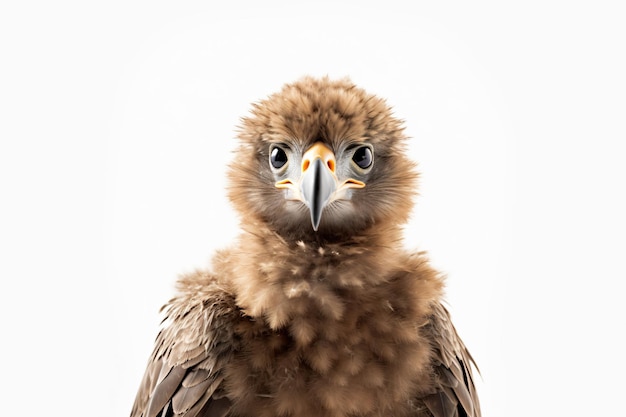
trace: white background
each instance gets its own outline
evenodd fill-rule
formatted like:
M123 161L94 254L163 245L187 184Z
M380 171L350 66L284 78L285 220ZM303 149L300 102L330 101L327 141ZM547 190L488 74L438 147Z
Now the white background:
M483 371L478 382L484 416L550 416L617 415L623 412L624 379L625 257L626 24L618 1L430 2L232 2L228 5L208 2L4 2L0 9L0 306L2 410L7 415L127 416L159 326L158 308L171 297L177 274L206 266L214 250L229 243L237 233L237 218L225 197L225 166L233 157L235 127L253 103L306 74L347 77L371 92L386 98L406 124L411 140L410 156L419 162L422 175L418 204L406 231L408 248L429 251L434 265L448 275L448 299L455 323Z

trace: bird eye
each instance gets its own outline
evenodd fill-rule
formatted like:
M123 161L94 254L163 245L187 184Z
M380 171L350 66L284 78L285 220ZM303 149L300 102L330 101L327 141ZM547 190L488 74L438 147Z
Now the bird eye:
M270 162L273 168L278 169L282 168L286 164L288 160L287 155L283 149L277 146L276 146L271 149L270 156Z
M357 149L354 153L352 159L361 169L365 169L369 168L372 164L373 160L373 156L371 148L367 146L362 146Z

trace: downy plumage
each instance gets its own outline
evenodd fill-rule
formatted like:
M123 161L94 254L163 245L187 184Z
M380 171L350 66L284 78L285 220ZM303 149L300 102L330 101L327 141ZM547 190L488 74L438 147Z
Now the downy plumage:
M235 243L215 255L210 269L183 276L178 283L178 295L165 306L165 318L130 416L165 416L316 417L325 416L481 416L471 369L473 361L457 334L441 301L443 284L442 276L430 267L425 253L409 253L402 247L401 230L412 208L417 176L414 164L406 158L402 123L393 116L385 101L369 94L346 80L304 78L255 105L250 116L243 119L239 135L241 145L229 170L229 197L241 215L242 232Z

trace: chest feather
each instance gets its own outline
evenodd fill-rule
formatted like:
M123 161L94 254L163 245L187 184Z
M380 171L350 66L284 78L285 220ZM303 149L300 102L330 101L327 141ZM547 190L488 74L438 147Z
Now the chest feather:
M398 409L398 404L406 404L422 379L430 378L428 367L430 357L428 343L421 338L416 308L407 296L398 296L393 285L386 284L366 291L362 289L327 289L331 294L309 289L297 297L286 296L275 309L266 311L261 317L242 316L237 332L242 348L236 355L227 373L228 390L235 396L235 412L240 415L274 416L278 414L298 416L328 415L330 409L336 415L381 415L385 410ZM285 315L280 321L273 320L276 314ZM296 283L294 293L299 291ZM277 309L282 313L271 313Z

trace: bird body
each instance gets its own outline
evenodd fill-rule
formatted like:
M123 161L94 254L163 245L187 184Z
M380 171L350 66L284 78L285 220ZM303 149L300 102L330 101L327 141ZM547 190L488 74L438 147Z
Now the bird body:
M231 166L230 198L242 214L242 233L234 244L214 255L211 270L195 272L179 278L177 295L164 307L166 317L130 416L327 416L480 416L470 369L472 360L453 327L441 300L444 280L429 264L425 253L411 253L402 248L401 227L410 209L415 177L411 163L401 155L403 137L399 121L393 119L384 103L345 81L305 78L257 106L252 118L244 119L240 156Z

